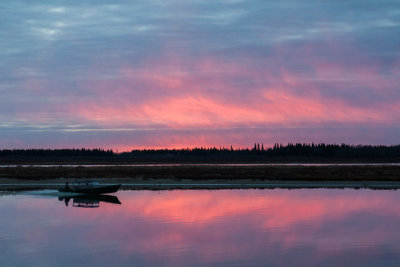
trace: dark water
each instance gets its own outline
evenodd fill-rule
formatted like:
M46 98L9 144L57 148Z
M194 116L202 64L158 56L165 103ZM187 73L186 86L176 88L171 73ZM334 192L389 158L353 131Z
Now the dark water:
M203 163L157 163L155 164L89 164L60 164L58 165L40 164L24 165L26 164L18 165L13 164L11 165L0 165L0 168L15 167L52 167L56 166L69 167L107 167L111 166L128 167L168 167L191 166L211 166L230 167L263 166L400 166L400 163L209 163L211 164Z
M296 190L276 189L272 190L187 190L165 191L121 191L116 194L117 198L105 199L63 199L47 195L5 195L0 197L0 266L216 266L395 266L400 264L400 191L337 189L302 189Z

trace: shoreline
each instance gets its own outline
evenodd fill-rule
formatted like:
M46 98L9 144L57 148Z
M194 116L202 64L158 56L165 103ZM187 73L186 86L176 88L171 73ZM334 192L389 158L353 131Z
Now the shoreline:
M381 164L373 165L250 165L243 164L239 165L139 165L121 166L117 165L105 166L47 166L43 167L37 166L22 166L0 167L0 183L7 178L22 180L49 180L62 178L69 179L97 179L108 178L131 179L135 180L140 179L144 180L149 179L174 179L179 182L187 180L201 181L206 180L224 180L228 181L241 179L250 180L261 180L314 181L332 181L336 180L343 181L400 181L400 165L395 164L385 165Z
M122 189L148 189L152 190L165 189L208 189L253 188L358 188L385 189L400 189L400 164L379 164L357 164L333 165L329 164L307 165L232 164L216 165L205 164L152 165L137 165L121 166L117 165L97 166L47 166L43 167L33 166L9 166L0 168L0 190L13 189L17 190L29 188L47 188L56 189L64 184L76 180L97 180L101 183L114 183L122 184Z
M98 180L100 184L121 184L121 190L164 190L187 189L277 189L314 189L318 188L335 189L390 189L395 190L400 189L400 181L301 181L279 180L266 180L262 181L256 180L240 179L228 181L224 180L215 180L211 179L202 181L196 181L188 179L184 181L179 182L173 179L151 179L147 180L135 179L103 178ZM27 180L23 181L16 179L3 179L0 185L0 191L23 191L47 189L57 189L65 184L65 182L72 182L71 179L60 178L49 180Z

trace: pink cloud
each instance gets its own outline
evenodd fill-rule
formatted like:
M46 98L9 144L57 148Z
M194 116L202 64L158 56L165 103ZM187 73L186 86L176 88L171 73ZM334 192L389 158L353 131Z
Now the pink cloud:
M364 123L368 122L379 123L390 123L394 118L389 115L399 109L397 103L390 105L383 110L379 107L369 107L365 108L350 106L342 101L326 99L316 95L312 97L300 96L280 90L274 90L266 89L256 102L246 106L242 104L229 103L201 95L187 95L164 98L157 100L150 100L145 103L131 106L127 104L116 106L99 106L92 103L79 108L74 111L88 121L109 126L128 125L138 125L143 127L155 125L162 125L169 128L202 127L227 127L269 125L289 125L294 126L306 123L338 122L343 123Z
M313 78L282 68L277 75L271 74L268 70L258 69L253 65L244 63L230 62L215 58L207 57L191 63L170 55L163 59L151 60L140 69L135 69L125 65L118 72L123 79L104 81L89 85L92 91L97 93L96 99L88 103L83 101L71 106L69 110L71 117L85 121L114 127L118 125L136 125L140 127L148 127L154 125L160 125L170 128L201 127L226 127L272 125L289 125L294 126L306 123L314 124L335 122L344 123L381 123L390 124L397 120L390 114L397 111L399 102L376 104L369 106L352 105L347 98L329 98L320 92L319 84L313 81L322 81L329 82L333 85L344 82L349 85L365 86L376 91L394 87L393 81L379 75L377 67L373 66L358 67L350 73L343 65L315 60L312 64L315 73ZM242 85L243 80L248 82Z
M47 125L61 127L99 128L129 132L129 130L158 130L159 134L155 134L145 142L140 142L139 147L185 147L219 145L247 146L254 141L275 142L291 141L302 134L298 133L293 138L280 136L271 137L270 133L245 135L240 131L228 134L229 140L214 133L182 134L175 136L160 133L164 130L241 129L272 128L323 127L331 125L364 127L393 126L399 123L400 101L397 94L396 65L392 68L393 76L381 75L381 65L370 60L372 64L347 66L345 63L318 57L313 47L297 48L287 56L277 49L264 65L257 61L242 60L236 61L210 55L188 59L175 52L170 51L161 57L144 59L137 67L123 61L108 78L99 76L97 80L89 79L79 84L78 97L72 92L64 92L66 101L40 106L36 112L15 112L14 122L21 118L20 124ZM138 146L138 142L130 141L127 134L123 141L108 145L123 150ZM299 55L292 60L303 68L299 70L282 62L282 57L294 56ZM302 141L321 141L330 140L330 136L303 136ZM104 72L100 64L93 64L88 77ZM359 58L365 57L352 48L348 48ZM87 141L82 141L83 146L88 145ZM337 140L344 143L349 139ZM31 84L37 86L34 79Z

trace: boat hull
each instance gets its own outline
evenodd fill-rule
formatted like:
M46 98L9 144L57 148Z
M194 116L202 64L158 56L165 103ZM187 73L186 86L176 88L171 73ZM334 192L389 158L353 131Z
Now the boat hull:
M91 195L89 194L95 195L102 194L113 193L118 191L121 185L122 184L118 184L116 185L100 185L92 187L63 187L59 189L60 192L64 192L79 193L86 194Z

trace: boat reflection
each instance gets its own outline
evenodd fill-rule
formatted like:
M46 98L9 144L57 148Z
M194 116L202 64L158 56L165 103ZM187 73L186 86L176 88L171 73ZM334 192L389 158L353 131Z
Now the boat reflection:
M80 196L66 197L58 197L59 201L64 201L65 205L68 206L71 199L72 199L72 206L74 207L87 208L96 208L100 207L100 202L104 202L108 203L121 205L121 203L117 197L116 196L108 195L78 195Z

